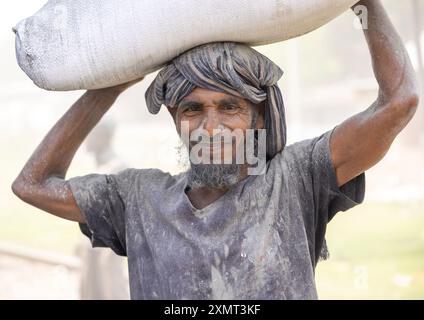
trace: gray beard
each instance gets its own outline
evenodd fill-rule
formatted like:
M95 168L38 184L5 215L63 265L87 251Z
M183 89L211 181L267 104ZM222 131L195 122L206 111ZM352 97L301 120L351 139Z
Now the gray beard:
M177 148L177 154L179 165L183 167L186 171L188 186L193 189L205 187L220 189L229 188L234 185L239 181L242 164L194 164L189 161L187 147L181 142Z
M241 165L235 164L190 164L190 168L187 173L187 178L189 186L194 189L205 187L217 189L222 189L229 188L236 184L240 180Z

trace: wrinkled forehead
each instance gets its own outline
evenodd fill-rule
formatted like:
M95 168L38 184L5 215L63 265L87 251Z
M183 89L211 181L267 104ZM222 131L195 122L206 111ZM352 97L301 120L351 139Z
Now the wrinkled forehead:
M185 103L190 102L197 102L203 104L207 103L217 105L223 102L231 102L235 103L240 104L248 101L243 98L229 93L223 90L206 88L199 87L195 87L192 91L184 96L181 100L178 106L180 106Z

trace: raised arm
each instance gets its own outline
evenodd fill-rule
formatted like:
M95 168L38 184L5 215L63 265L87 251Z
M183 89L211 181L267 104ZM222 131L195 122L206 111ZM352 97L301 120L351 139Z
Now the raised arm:
M377 100L366 110L350 118L337 127L333 133L330 144L331 153L338 180L338 185L341 186L371 167L381 160L387 152L395 138L412 118L416 111L419 101L419 91L416 76L405 48L400 38L389 19L382 5L380 0L363 0L357 4L366 6L368 11L368 29L364 30L365 35L372 58L374 73L379 85L379 92Z
M113 104L121 92L138 81L134 81L129 83L110 88L87 91L65 114L48 133L34 152L12 185L13 192L22 200L38 208L62 218L83 223L84 219L75 201L68 183L65 179L66 172L78 148L89 133Z

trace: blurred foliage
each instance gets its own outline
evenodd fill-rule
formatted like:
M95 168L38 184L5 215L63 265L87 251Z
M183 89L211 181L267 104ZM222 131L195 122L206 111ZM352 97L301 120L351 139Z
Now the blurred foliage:
M316 270L316 280L320 299L424 299L424 226L423 203L397 204L382 204L364 204L344 213L340 213L328 224L327 241L330 253L330 259L319 263Z

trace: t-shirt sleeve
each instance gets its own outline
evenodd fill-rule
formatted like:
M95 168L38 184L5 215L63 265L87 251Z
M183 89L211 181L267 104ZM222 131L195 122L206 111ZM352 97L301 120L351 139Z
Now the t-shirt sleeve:
M299 193L304 194L304 205L311 200L315 214L315 225L322 223L327 224L338 212L347 210L363 202L365 191L365 172L359 175L340 187L338 186L337 181L336 172L332 161L330 147L330 138L335 129L331 129L322 135L312 139L301 141L287 147L282 153L284 161L286 161L296 185L300 188Z
M316 264L319 258L326 259L328 255L325 239L326 228L328 223L338 212L346 211L363 202L365 193L365 172L359 175L339 188L337 181L336 172L332 160L330 148L330 141L334 128L320 136L315 138L298 142L285 148L281 153L276 156L276 163L281 165L281 172L288 186L286 191L292 194L291 198L298 202L301 211L306 233L308 238L311 257Z
M323 220L324 223L328 223L338 212L345 211L363 202L365 193L365 172L359 175L340 187L338 186L336 172L332 160L330 148L330 142L331 136L335 129L333 129L314 139L305 144L307 154L310 158L309 162L312 181L311 180L314 199L315 210L319 220Z
M125 205L127 194L131 184L130 173L130 168L117 174L93 174L72 178L69 181L72 192L78 206L85 219L86 223L80 223L80 228L83 234L90 238L93 247L110 247L116 254L126 256L126 239L125 216Z

